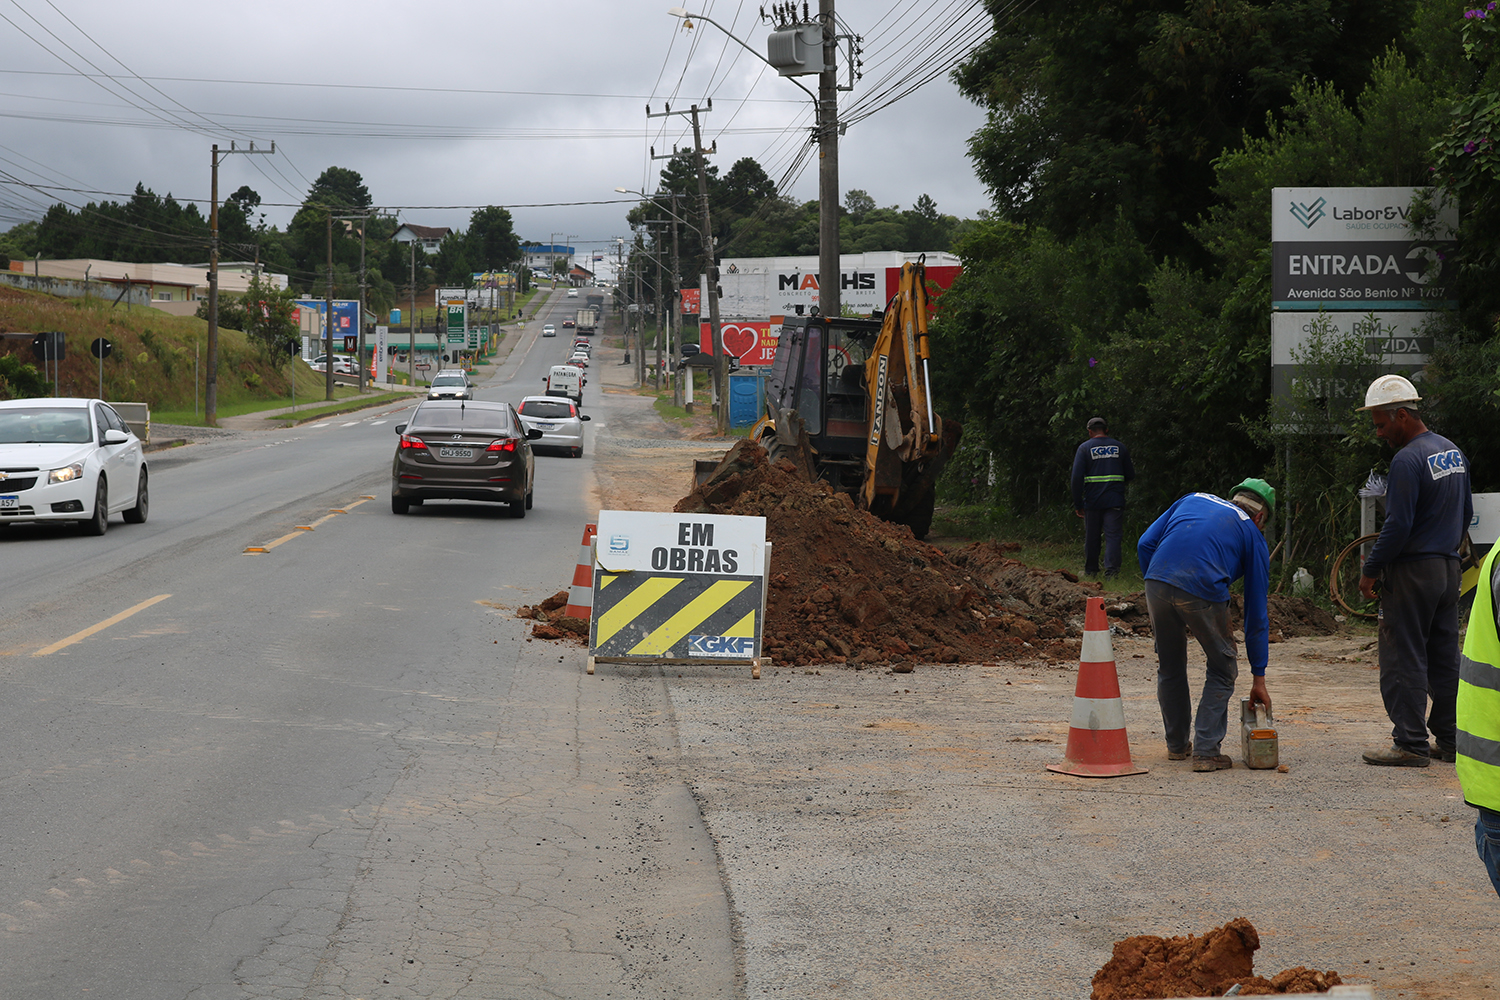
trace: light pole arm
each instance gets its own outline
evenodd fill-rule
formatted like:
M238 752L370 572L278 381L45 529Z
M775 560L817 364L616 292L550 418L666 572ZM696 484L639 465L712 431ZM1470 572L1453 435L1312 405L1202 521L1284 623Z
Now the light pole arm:
M777 68L767 59L715 21L706 15L690 13L681 7L673 7L668 9L667 13L672 16L687 20L695 18L712 24L727 36L764 63L774 69ZM815 102L816 110L820 110L818 102L820 98L793 77L785 77L806 93Z

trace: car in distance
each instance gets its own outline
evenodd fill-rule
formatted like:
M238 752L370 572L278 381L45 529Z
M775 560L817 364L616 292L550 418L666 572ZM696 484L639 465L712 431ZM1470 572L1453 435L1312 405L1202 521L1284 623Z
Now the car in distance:
M471 400L427 400L418 405L407 423L397 425L398 445L393 459L391 505L393 513L405 516L412 506L431 500L467 500L506 503L511 517L522 518L533 503L534 459L530 442L541 438L543 431L526 428L509 403Z
M26 522L76 521L85 535L104 535L110 515L119 511L128 523L145 523L149 510L148 469L140 440L111 406L100 399L33 398L0 401L0 526Z
M561 325L565 328L575 328L575 319L564 319Z
M569 399L543 395L524 397L516 411L526 428L540 430L541 436L534 444L535 450L561 449L574 458L583 456L584 434L583 422L591 420L589 416L580 413L576 405Z
M541 337L556 337L556 328L554 324L548 323L543 326Z
M354 376L358 372L352 356L335 355L333 359L334 373L338 375ZM307 361L314 371L324 372L328 363L329 355L323 354Z
M431 400L446 399L468 400L473 398L473 387L466 373L460 369L446 369L440 371L433 378L429 386L427 398Z
M569 288L567 291L567 298L578 298L578 292L576 288Z

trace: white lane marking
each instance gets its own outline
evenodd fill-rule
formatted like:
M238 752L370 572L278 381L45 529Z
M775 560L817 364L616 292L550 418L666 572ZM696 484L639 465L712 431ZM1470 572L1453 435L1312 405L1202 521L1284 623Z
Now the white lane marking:
M359 423L361 421L351 421L340 424L341 427L348 427L353 426Z
M378 420L371 421L371 426L379 426L384 424L388 422L387 418Z
M317 429L324 428L331 425L327 422L309 425L308 429Z

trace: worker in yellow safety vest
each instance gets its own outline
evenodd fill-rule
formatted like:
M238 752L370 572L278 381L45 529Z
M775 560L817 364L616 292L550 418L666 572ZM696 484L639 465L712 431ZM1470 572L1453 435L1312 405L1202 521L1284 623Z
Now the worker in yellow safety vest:
M1479 579L1484 585L1475 587L1475 599L1462 652L1457 703L1456 767L1466 802L1478 810L1475 833L1477 851L1496 890L1500 894L1500 621L1495 614L1500 607L1500 581L1494 574L1500 545L1493 546L1482 565Z

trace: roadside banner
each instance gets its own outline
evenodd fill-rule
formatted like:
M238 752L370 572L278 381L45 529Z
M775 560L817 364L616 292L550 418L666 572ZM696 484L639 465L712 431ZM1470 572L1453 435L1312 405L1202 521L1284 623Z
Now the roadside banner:
M594 673L595 662L705 663L752 666L752 678L759 678L766 597L765 574L771 547L766 541L764 517L624 511L600 511L595 547L588 673Z

